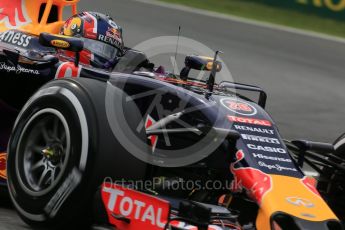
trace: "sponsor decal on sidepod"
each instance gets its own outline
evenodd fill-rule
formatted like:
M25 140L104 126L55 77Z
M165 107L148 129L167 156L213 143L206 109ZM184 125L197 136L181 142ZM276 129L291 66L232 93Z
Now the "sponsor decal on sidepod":
M77 68L74 63L70 62L66 62L62 64L58 67L58 68L55 75L55 79L68 78L77 78L81 75L80 74L82 68L80 64Z
M117 225L117 229L124 229L128 230L145 229L159 230L164 228L169 219L170 211L170 206L169 202L160 199L149 195L114 184L108 183L104 183L102 186L102 199L107 211L110 224ZM117 219L122 218L128 219L130 222L124 222Z
M32 38L32 37L23 33L11 30L9 31L8 31L1 33L0 37L0 41L23 47L27 47L30 43L30 41Z
M135 230L142 229L163 230L170 219L170 206L169 202L160 199L147 194L143 193L117 185L107 183L102 184L102 199L107 211L109 220L111 224L116 225L117 229L122 230ZM180 229L197 230L198 227L181 221L175 220L170 222L170 225ZM209 225L207 229L210 230L219 230L223 229L222 227L215 225ZM126 222L118 220L124 218L131 220ZM226 223L223 226L228 226ZM230 224L229 227L233 227Z
M38 70L28 69L21 66L20 65L14 66L7 65L5 62L0 62L0 70L5 70L7 72L12 72L16 74L23 74L21 73L27 74L38 75L41 73Z

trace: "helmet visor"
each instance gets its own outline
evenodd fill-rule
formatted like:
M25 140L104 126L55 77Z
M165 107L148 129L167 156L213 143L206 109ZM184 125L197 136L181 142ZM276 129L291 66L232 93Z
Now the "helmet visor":
M93 53L106 59L107 60L112 60L118 56L120 51L115 47L100 41L84 38L82 38L84 42L84 49L86 49Z

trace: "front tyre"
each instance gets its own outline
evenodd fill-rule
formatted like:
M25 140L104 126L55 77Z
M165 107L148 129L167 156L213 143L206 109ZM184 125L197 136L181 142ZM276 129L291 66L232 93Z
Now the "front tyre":
M82 185L83 173L87 172L86 165L91 146L89 135L91 121L86 114L93 114L92 107L83 106L86 98L81 92L77 93L66 88L52 87L42 88L31 98L22 111L18 118L9 144L8 167L8 181L10 194L16 209L24 220L31 225L51 225L73 221L74 213L79 206L77 199L83 200L83 197L79 197L78 190ZM67 212L71 217L66 219L66 215L61 215L62 212Z
M91 79L78 79L76 80L61 80L50 82L39 90L26 104L19 115L15 124L9 145L7 169L8 177L8 186L11 198L17 211L24 221L34 227L61 229L70 229L76 226L80 227L90 225L92 220L92 202L95 193L106 176L115 179L140 179L137 175L145 175L146 164L136 159L124 149L114 136L107 121L105 109L105 95L106 83ZM140 122L141 116L135 111L136 107L130 105L126 108L132 114L138 116L131 117L135 123ZM131 162L132 167L128 167L125 163Z

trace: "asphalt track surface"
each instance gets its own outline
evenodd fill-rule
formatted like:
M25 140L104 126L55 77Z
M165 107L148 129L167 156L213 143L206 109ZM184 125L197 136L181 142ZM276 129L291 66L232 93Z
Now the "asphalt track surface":
M251 84L258 85L265 89L269 95L267 109L277 123L283 136L287 138L297 138L310 139L318 141L332 141L345 131L345 44L328 40L265 28L238 22L189 13L127 0L81 0L80 9L104 12L113 16L118 24L124 28L124 35L127 46L134 46L140 42L157 36L176 35L178 26L182 25L182 35L200 41L214 50L221 49L224 53L222 57L226 64L230 68L235 81ZM12 230L27 229L12 210L6 206L0 209L0 230Z

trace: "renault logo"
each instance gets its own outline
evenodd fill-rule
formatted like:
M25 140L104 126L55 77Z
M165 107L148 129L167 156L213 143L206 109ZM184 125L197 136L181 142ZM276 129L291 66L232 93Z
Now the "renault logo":
M315 206L312 202L306 199L298 197L287 197L286 199L288 203L289 203L296 206L302 206L307 208L311 208Z

